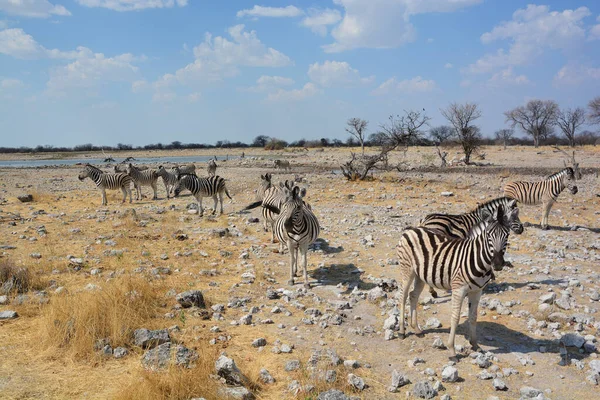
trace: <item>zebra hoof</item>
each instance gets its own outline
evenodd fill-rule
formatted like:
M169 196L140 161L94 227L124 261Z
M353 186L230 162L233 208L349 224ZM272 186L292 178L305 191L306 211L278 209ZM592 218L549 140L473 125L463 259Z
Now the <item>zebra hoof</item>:
M291 279L289 280L288 281L288 285L292 286L294 285L294 281L295 280Z
M433 298L438 298L438 295L436 291L432 290L431 289L430 294L432 297Z
M310 290L311 287L309 283L304 283L304 285L303 285L305 289Z

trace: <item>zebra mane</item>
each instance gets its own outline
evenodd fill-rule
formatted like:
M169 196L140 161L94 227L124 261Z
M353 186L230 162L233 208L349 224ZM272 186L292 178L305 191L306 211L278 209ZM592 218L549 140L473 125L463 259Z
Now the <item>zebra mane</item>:
M464 239L473 239L479 236L485 231L486 227L490 224L490 220L483 219L473 226L469 232L467 237Z
M573 170L571 167L567 167L545 178L545 180L551 179L557 177L558 177L566 173L568 175L573 176L574 174Z
M87 167L100 173L104 173L104 171L103 171L99 168L95 166L88 163L84 165L86 166L84 167Z
M488 206L493 206L493 208L496 208L499 204L505 205L503 204L513 199L510 198L505 196L501 197L499 197L488 201L477 206L473 212L475 212L479 213L482 209L486 209L491 208Z

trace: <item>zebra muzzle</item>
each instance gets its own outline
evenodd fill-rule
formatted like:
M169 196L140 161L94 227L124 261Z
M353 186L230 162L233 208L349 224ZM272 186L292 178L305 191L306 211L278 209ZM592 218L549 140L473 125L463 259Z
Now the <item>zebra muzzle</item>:
M571 191L572 194L576 194L578 193L578 189L577 186L573 186L570 191Z

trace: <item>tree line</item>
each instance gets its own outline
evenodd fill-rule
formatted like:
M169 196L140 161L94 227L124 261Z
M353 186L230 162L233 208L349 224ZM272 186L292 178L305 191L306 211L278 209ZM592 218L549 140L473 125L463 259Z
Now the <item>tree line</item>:
M0 147L0 153L82 152L101 151L150 150L237 148L263 148L269 150L280 150L287 147L300 148L339 147L361 147L364 156L364 147L383 147L387 149L401 145L416 145L429 146L458 145L462 147L465 154L465 162L469 163L471 155L479 146L499 144L505 147L510 144L539 146L540 144L573 146L598 143L599 138L597 133L590 130L582 130L584 125L592 126L600 124L600 95L590 101L587 106L587 111L581 107L561 109L555 101L535 99L504 113L508 127L496 131L493 137L483 138L480 127L473 123L483 115L477 103L451 103L447 108L439 110L449 124L429 128L430 118L422 111L405 111L403 115L391 116L387 122L380 125L377 131L367 135L368 121L358 118L351 118L347 121L345 130L350 136L346 140L323 138L315 140L300 139L290 142L265 135L256 136L250 144L239 141L218 140L215 144L172 142L168 144L159 143L140 146L119 143L115 146L99 146L88 143L69 147L42 145L31 147ZM526 135L520 138L515 136L516 129ZM407 126L411 127L409 134L406 133ZM423 129L429 127L428 132Z

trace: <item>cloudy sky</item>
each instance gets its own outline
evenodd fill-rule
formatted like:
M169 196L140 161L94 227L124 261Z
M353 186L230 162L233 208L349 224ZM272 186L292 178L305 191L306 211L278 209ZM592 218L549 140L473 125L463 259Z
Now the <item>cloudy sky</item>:
M304 1L112 0L0 0L0 136L2 146L73 145L91 142L99 145L165 143L174 141L214 143L218 140L249 141L261 134L290 140L327 137L345 139L344 124L349 117L367 118L371 133L390 115L410 109L425 109L435 125L445 123L438 110L452 102L479 102L484 114L478 122L486 136L505 126L503 112L532 98L555 99L562 106L585 106L591 98L600 94L600 1L546 1L534 4L513 0L324 0Z

